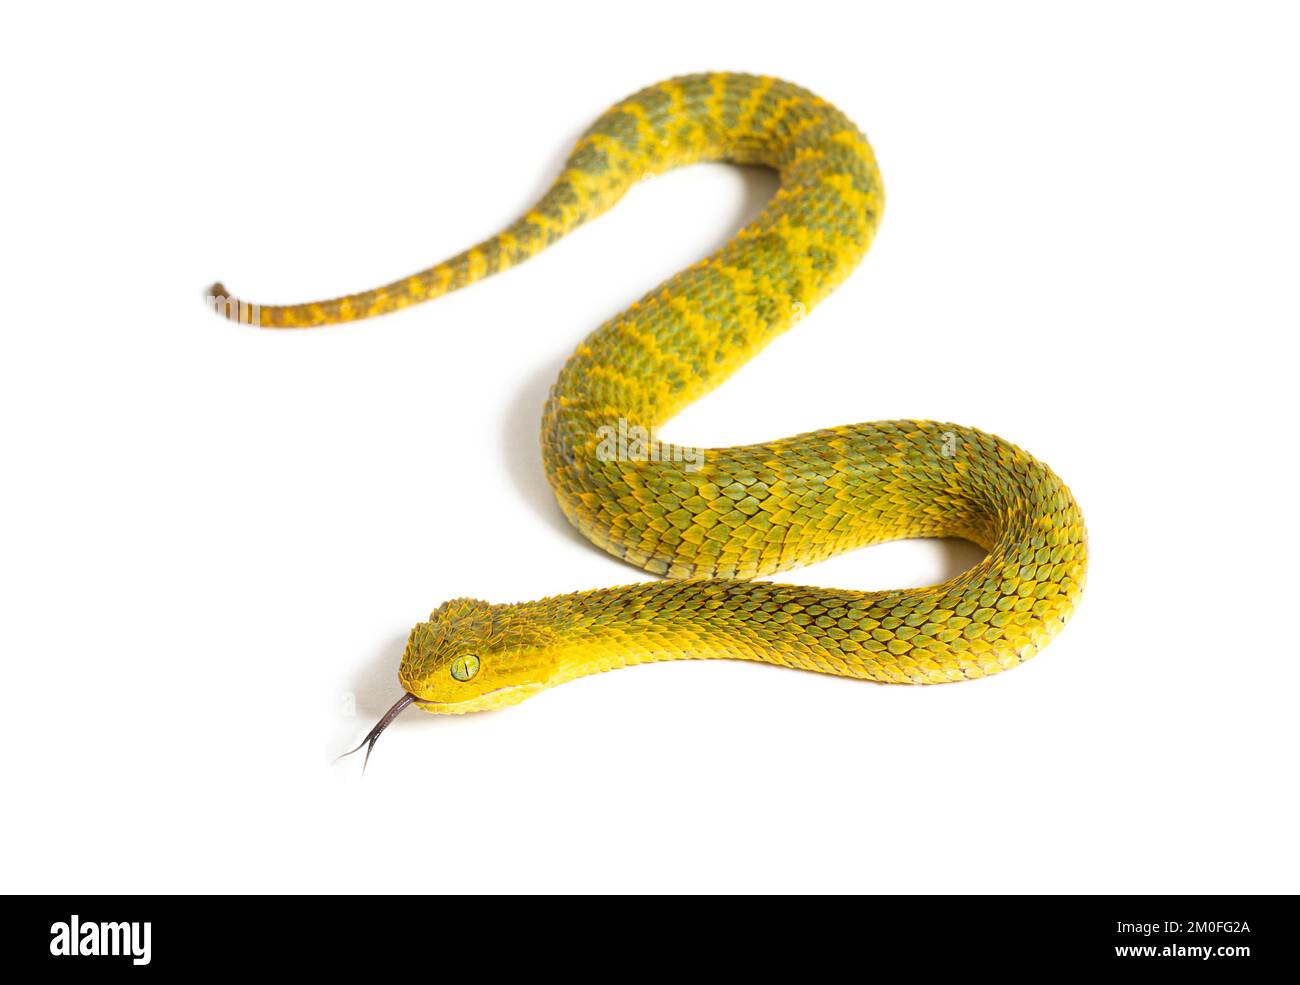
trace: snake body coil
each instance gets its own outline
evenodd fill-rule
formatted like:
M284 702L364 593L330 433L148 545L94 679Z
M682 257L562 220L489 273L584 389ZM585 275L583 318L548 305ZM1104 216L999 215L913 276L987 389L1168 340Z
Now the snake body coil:
M500 707L577 676L649 661L689 658L737 658L883 682L938 683L987 676L1029 659L1062 627L1081 594L1087 562L1083 517L1065 485L1048 468L1005 440L959 425L904 420L848 425L744 447L690 450L644 438L688 403L709 391L823 298L856 266L871 242L884 202L871 146L844 114L805 90L774 78L720 73L682 77L649 87L610 108L580 139L558 180L535 207L502 233L422 273L375 290L321 303L255 309L233 302L233 316L271 327L306 327L373 316L425 301L507 269L613 205L635 183L650 174L697 161L720 160L769 166L780 173L780 188L763 213L715 254L672 277L589 335L565 365L544 409L541 438L546 472L565 516L596 545L665 580L504 606L463 598L444 603L411 632L398 677L411 702L431 712L456 713ZM870 544L905 537L962 537L989 552L977 566L936 587L880 592L822 589L752 580Z

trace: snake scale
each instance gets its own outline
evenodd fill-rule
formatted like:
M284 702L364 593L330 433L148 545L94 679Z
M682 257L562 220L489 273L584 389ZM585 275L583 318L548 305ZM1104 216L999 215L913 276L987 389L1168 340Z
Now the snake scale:
M1086 531L1069 489L1044 465L1003 439L955 424L900 420L836 427L744 447L691 449L644 439L685 405L711 390L823 298L853 270L868 248L884 207L881 181L869 142L839 110L806 90L775 78L726 72L677 77L644 89L608 109L580 138L558 179L535 206L506 230L445 262L381 288L320 303L256 307L229 299L220 284L211 289L227 317L275 328L309 327L379 315L432 299L518 264L609 207L640 179L681 165L720 160L773 168L780 188L762 213L716 253L676 274L592 332L566 362L544 408L540 437L546 474L566 517L596 545L663 580L508 605L463 598L445 602L411 632L398 675L405 695L367 737L369 744L410 703L435 714L495 709L583 675L655 660L732 657L880 682L939 683L987 676L1028 660L1059 631L1081 596L1086 569ZM960 537L988 551L982 562L940 586L891 591L834 590L754 580L870 544L908 537Z

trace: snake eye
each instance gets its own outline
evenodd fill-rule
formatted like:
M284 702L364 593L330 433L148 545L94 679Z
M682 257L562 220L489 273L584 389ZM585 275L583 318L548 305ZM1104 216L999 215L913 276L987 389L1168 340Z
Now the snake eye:
M456 658L451 665L450 672L454 679L463 682L470 680L479 672L480 662L477 656L470 654Z

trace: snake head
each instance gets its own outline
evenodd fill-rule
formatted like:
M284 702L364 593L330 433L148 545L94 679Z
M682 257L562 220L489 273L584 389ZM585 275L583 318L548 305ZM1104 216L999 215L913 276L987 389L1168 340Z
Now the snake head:
M552 635L513 606L493 605L478 599L451 599L433 611L428 620L413 627L399 668L399 682L424 711L455 714L499 708L519 702L547 686L555 666L548 657Z

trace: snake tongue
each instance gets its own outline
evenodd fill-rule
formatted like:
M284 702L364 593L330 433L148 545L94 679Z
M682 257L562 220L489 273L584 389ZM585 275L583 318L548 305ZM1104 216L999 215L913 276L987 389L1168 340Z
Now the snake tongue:
M344 758L360 750L362 746L367 746L363 765L363 774L368 763L369 756L380 736L393 720L418 699L413 695L406 692L385 714L355 748L340 755L336 760Z

